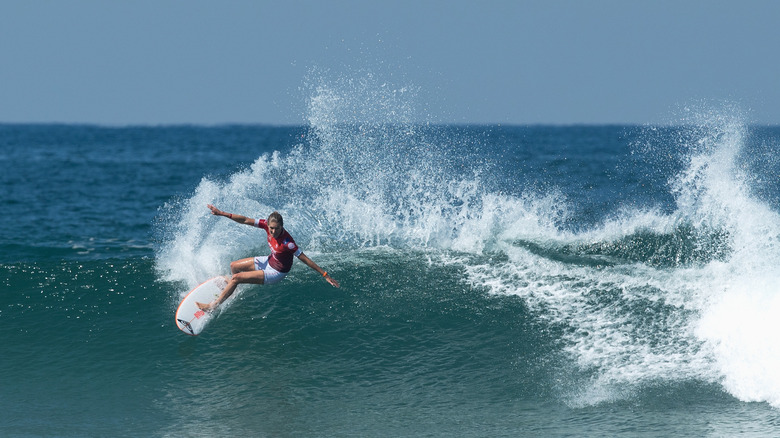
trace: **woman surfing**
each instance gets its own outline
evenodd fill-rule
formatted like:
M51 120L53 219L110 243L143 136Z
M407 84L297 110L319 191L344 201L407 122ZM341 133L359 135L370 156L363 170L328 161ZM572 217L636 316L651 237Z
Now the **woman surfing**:
M290 272L294 256L324 277L326 281L335 287L339 287L339 283L300 250L291 235L284 229L282 216L277 212L271 213L267 219L255 219L240 215L224 212L209 203L208 207L213 215L226 217L238 223L257 227L266 231L268 244L271 250L271 254L267 256L250 257L234 261L230 265L232 275L228 281L227 285L216 300L210 303L196 303L201 310L210 311L217 307L233 294L238 285L243 283L268 285L280 282Z

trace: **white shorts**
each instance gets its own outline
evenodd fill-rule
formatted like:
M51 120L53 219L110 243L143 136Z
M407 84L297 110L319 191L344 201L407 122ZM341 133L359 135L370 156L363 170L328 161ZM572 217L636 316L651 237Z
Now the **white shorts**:
M286 277L287 273L283 273L278 271L272 267L270 265L268 262L269 256L262 256L260 257L255 257L254 260L255 269L259 270L264 272L264 284L268 285L277 283Z

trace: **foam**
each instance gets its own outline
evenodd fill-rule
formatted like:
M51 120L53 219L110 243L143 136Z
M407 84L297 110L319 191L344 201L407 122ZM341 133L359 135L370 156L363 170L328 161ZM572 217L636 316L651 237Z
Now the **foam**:
M747 129L738 119L718 117L693 127L697 135L685 134L692 142L687 167L670 182L678 207L671 213L626 210L594 229L579 233L560 232L553 236L544 233L526 237L510 228L502 232L508 264L471 267L470 276L474 285L485 284L493 293L518 295L551 324L570 327L564 334L564 347L585 377L568 397L573 406L613 401L647 385L684 380L694 380L721 384L727 392L744 401L764 401L780 408L780 371L775 370L780 356L780 332L777 321L780 303L777 293L777 268L780 257L776 238L780 233L780 216L750 194L749 178L738 164ZM512 246L512 238L536 239L552 249L589 243L604 247L643 230L671 238L680 224L685 224L712 257L693 263L680 263L658 269L642 261L622 260L596 268L557 262L528 250L529 246ZM714 242L728 248L723 254L705 245Z
M744 401L766 401L780 408L780 372L774 368L780 358L779 301L774 290L780 258L777 241L780 225L778 214L750 194L750 178L738 163L747 128L739 116L708 113L688 120L675 145L686 149L684 169L672 177L669 185L677 206L670 213L651 208L621 210L591 230L571 231L559 226L570 218L570 208L564 197L555 191L514 195L488 190L478 160L451 156L452 145L472 139L445 137L415 124L414 87L395 87L371 74L361 80L311 80L309 110L310 129L303 142L287 154L275 153L259 157L250 168L237 172L224 182L204 178L191 197L168 205L161 216L185 225L169 226L157 258L158 268L168 280L193 284L223 272L230 260L259 246L250 229L211 218L205 204L212 203L223 209L261 217L273 210L281 211L301 247L324 252L387 246L400 249L424 247L456 254L441 259L466 264L465 280L494 294L517 296L526 302L536 317L554 327L561 327L561 348L576 367L575 390L566 396L573 405L588 405L629 397L631 393L656 382L694 380L722 384L726 391ZM626 242L646 235L655 240L666 261L655 264L643 253L635 253ZM501 253L506 262L479 263L484 253Z

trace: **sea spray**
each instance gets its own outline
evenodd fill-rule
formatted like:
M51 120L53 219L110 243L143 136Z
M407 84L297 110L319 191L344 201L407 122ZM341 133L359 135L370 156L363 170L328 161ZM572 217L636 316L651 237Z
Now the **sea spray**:
M780 373L776 370L780 355L780 327L777 316L780 311L780 296L778 292L780 253L780 216L753 195L750 185L752 180L738 161L746 137L745 126L730 124L706 142L716 145L691 158L691 169L685 176L680 192L689 210L701 212L698 216L708 223L717 225L729 231L733 253L726 263L708 265L709 282L705 283L708 302L702 310L696 333L712 356L716 378L728 392L743 401L765 401L780 408ZM696 188L692 193L686 191L687 187Z
M219 265L225 266L230 258L260 249L255 239L244 238L249 232L209 218L205 205L209 203L253 217L262 217L276 209L285 216L288 227L302 247L314 251L338 247L339 251L383 245L399 248L420 247L448 248L467 224L480 217L486 194L478 159L473 151L478 145L468 143L471 139L442 134L443 128L415 122L407 95L411 93L408 88L395 88L370 74L361 80L318 81L311 91L308 133L288 151L263 154L249 168L237 172L223 180L204 178L192 197L170 203L161 216L186 218L187 226L165 225L158 266L166 279L198 284L195 279L219 274Z
M701 178L681 190L713 187L706 196L682 208L671 187L691 169L690 161L732 143L710 136L706 147L685 127L585 127L435 126L440 142L456 156L470 145L489 160L501 160L498 172L466 168L443 179L447 190L429 191L430 218L447 222L413 220L424 209L399 212L413 227L381 228L396 223L391 205L374 204L357 197L352 207L320 190L315 197L290 200L284 194L265 194L263 175L286 171L300 145L300 161L306 162L312 153L308 127L226 126L225 127L129 127L7 125L0 128L0 143L6 144L5 180L10 209L39 206L37 215L54 219L30 222L29 227L8 219L0 247L4 304L0 306L0 323L7 342L0 359L0 435L101 436L132 429L136 435L610 436L637 434L637 431L675 437L777 435L775 213L780 205L779 127L746 127L732 160L709 160L744 188L721 197L717 185ZM290 228L305 250L343 284L335 289L297 262L287 280L273 287L250 286L201 338L182 336L172 317L188 277L225 273L231 259L267 252L261 231L211 216L202 204L212 201L249 215L300 203ZM135 158L98 165L108 146L119 143ZM323 222L326 200L350 216L352 222ZM633 146L659 132L658 142L635 154ZM70 247L88 241L89 255ZM754 225L741 229L733 223L746 218ZM375 209L361 216L358 201ZM720 197L728 208L710 209ZM437 192L454 195L435 202Z
M778 373L770 371L777 358L778 335L772 324L777 305L775 286L780 255L776 241L780 228L777 214L752 195L746 169L739 161L748 130L741 118L719 114L699 118L698 122L665 131L666 147L682 148L682 168L668 181L675 207L622 208L590 230L568 231L535 214L547 227L514 226L497 230L500 239L495 247L510 259L505 263L470 264L469 281L476 287L482 285L494 293L520 296L540 318L560 330L561 347L575 367L569 369L563 396L573 405L580 406L626 398L645 387L683 381L722 383L727 391L743 400L760 400L778 404Z
M171 203L170 210L186 219L188 227L171 227L156 260L166 279L196 284L199 279L223 273L230 260L265 250L252 230L210 217L204 205L214 203L226 210L261 217L273 210L281 211L298 243L307 251L347 254L378 246L400 254L421 250L435 254L429 261L456 266L471 287L497 295L517 297L558 339L560 396L575 407L634 397L642 388L692 381L723 385L726 391L743 400L762 400L778 405L777 374L768 371L777 358L774 326L756 322L772 320L777 304L772 290L776 272L778 215L752 195L748 171L740 161L748 130L740 117L710 115L662 130L663 152L647 145L643 155L659 163L645 164L647 168L674 169L666 188L671 204L623 205L591 227L576 226L574 200L548 183L544 191L492 181L492 168L479 158L479 138L415 122L406 99L413 99L413 91L385 83L372 76L360 81L316 81L309 104L309 126L305 135L288 151L263 154L249 167L222 180L205 178L190 198Z
M687 168L671 184L677 200L679 220L690 223L703 234L720 234L721 240L728 243L728 256L708 264L700 269L707 275L696 285L703 300L697 314L695 335L711 360L709 378L722 384L728 392L743 401L765 401L780 408L780 372L775 371L780 355L780 333L777 316L780 309L778 290L780 251L778 240L780 233L780 215L756 197L753 190L754 179L745 163L743 151L748 140L749 129L738 114L705 112L694 114L695 122L686 129L697 134L698 140L692 146Z

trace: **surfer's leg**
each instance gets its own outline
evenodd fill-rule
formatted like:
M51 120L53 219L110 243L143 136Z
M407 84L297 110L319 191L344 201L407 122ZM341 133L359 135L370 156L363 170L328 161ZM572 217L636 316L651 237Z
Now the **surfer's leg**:
M235 291L238 285L243 283L258 284L263 284L265 275L263 271L259 270L260 271L239 272L232 275L228 280L227 285L216 300L211 303L195 303L201 309L207 311L211 310L217 307L231 296Z
M261 270L256 270L254 258L247 258L231 263L231 270L233 271L233 275L228 279L228 283L226 287L223 291L220 297L219 303L223 302L226 299L234 292L238 284L248 283L249 284L264 284L265 273Z
M227 284L217 299L213 302L208 304L196 303L200 309L208 311L214 309L230 297L235 291L238 285L243 283L254 284L265 284L265 274L263 269L267 267L267 261L268 257L251 257L231 262L231 268L232 276L226 277Z
M246 258L234 261L230 264L231 269L231 273L234 274L241 272L252 271L256 270L255 264L255 260L254 256L249 258Z
M229 298L235 291L238 285L244 283L259 284L263 284L265 275L262 270L257 270L254 257L237 260L231 263L231 276L226 276L227 284L217 299L211 303L196 303L197 306L203 310L208 311L212 310Z
M230 278L226 287L221 294L219 302L220 303L227 299L235 290L239 284L247 283L252 284L264 284L264 271L252 271L250 272L240 272L233 274L231 278Z
M239 284L245 284L243 283L254 284L263 284L264 280L265 272L261 271L241 272L237 273L232 276L228 283L228 288L234 283L234 288Z

